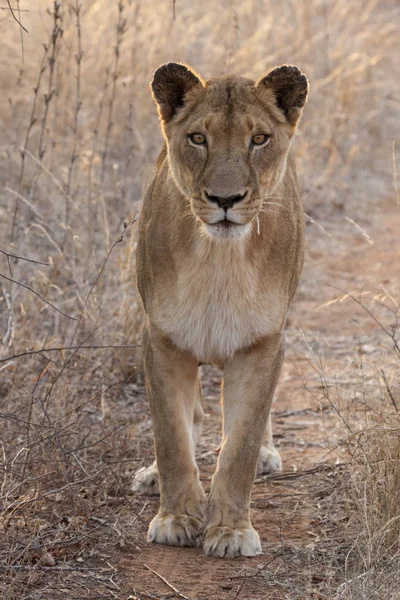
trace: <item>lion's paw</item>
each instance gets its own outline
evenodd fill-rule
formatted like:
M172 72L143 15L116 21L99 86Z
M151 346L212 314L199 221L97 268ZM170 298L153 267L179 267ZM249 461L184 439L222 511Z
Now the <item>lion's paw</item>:
M262 446L260 451L257 468L257 475L261 475L271 473L278 472L282 470L282 461L279 453L275 447Z
M147 540L150 542L174 546L198 546L201 527L201 521L197 518L186 515L181 515L167 514L165 515L157 515L150 524L147 536Z
M159 495L159 481L158 470L155 462L149 467L144 467L140 469L135 473L131 490L141 495Z
M240 556L244 556L249 557L259 555L262 551L259 535L252 527L237 529L233 529L226 527L217 526L209 529L204 536L203 548L206 555L222 558L232 558Z

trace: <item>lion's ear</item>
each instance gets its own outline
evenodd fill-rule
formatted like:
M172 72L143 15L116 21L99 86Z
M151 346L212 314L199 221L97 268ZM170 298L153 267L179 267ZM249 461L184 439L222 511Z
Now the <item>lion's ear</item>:
M265 86L273 91L278 108L283 112L291 125L295 126L301 115L302 109L307 99L308 87L308 82L306 77L296 66L284 65L273 70L258 82L257 87Z
M161 66L155 71L151 87L154 98L158 106L160 115L163 121L168 121L172 118L179 107L183 106L185 95L195 86L202 85L202 81L188 68L184 65L176 63L168 63Z

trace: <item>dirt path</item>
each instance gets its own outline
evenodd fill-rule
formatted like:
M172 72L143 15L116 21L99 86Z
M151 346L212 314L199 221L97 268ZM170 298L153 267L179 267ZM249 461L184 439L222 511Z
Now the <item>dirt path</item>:
M394 294L399 291L398 271L400 248L395 242L400 230L400 211L394 199L389 199L367 216L361 214L357 225L345 219L341 213L331 214L322 231L315 224L308 226L308 249L303 278L291 313L287 336L287 353L274 407L274 425L276 441L284 462L284 475L256 481L252 498L252 520L262 539L263 555L254 559L220 560L203 556L200 549L179 549L144 543L146 528L157 509L158 499L135 499L143 506L137 532L137 554L121 556L120 566L133 587L133 599L184 597L211 600L243 598L248 600L324 598L332 583L341 581L339 570L342 550L334 545L340 537L340 523L333 522L329 506L333 492L338 485L342 450L334 448L341 435L332 405L325 406L315 399L321 387L321 371L332 373L344 387L352 382L354 363L353 356L360 347L367 357L379 353L379 326L355 301L333 301L347 292L388 288ZM220 437L220 409L218 403L219 374L208 367L203 376L206 414L204 435L198 454L202 480L207 490L215 464ZM179 597L153 571L163 577L181 593Z

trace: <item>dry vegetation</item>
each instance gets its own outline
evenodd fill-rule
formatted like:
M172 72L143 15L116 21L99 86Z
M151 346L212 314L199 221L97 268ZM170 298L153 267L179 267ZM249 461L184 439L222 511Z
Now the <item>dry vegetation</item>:
M296 142L299 174L311 230L321 247L331 234L330 218L339 212L342 225L371 240L359 223L367 211L376 215L388 195L398 207L395 140L399 138L399 6L396 0L321 0L221 2L165 2L158 0L82 0L14 2L14 14L29 32L22 31L6 6L0 10L1 59L0 140L0 470L1 474L0 507L0 588L3 599L42 598L135 598L134 583L120 573L118 556L136 551L142 542L145 523L139 526L146 503L128 493L131 474L148 456L152 442L141 433L150 427L140 367L141 310L134 282L136 221L142 194L162 141L148 85L153 70L162 62L172 60L189 63L206 77L230 71L257 78L272 66L287 62L299 65L310 78L311 94ZM396 599L400 593L399 571L400 417L398 319L397 289L368 296L357 294L345 302L359 308L367 320L378 319L383 334L376 342L380 359L365 367L361 350L356 356L356 373L343 388L313 345L309 362L320 381L319 391L309 390L332 417L326 426L335 429L332 445L343 443L347 463L334 473L334 485L315 500L314 508L328 524L324 558L327 575L316 583L308 576L310 557L298 567L297 592L287 587L288 573L273 581L285 591L278 598ZM139 599L167 597L147 594L142 588ZM306 285L312 286L312 274L306 270ZM318 331L305 334L318 339ZM365 370L372 372L366 385Z

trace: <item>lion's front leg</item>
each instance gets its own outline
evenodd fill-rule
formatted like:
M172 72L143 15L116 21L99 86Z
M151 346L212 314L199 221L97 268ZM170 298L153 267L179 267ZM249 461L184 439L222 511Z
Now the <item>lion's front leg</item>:
M195 359L179 351L156 330L148 328L143 339L147 390L152 414L155 443L156 458L159 475L160 491L160 507L158 513L151 523L148 532L148 541L177 546L188 546L197 545L198 535L202 524L204 500L204 492L199 480L198 471L194 455L194 446L192 438L192 426L198 390L198 365Z
M261 553L260 538L251 525L249 512L251 492L264 433L266 427L273 395L281 368L283 357L282 334L268 338L253 348L236 356L224 367L223 416L223 441L216 472L213 478L207 509L203 546L206 554L219 557L254 556Z
M159 495L159 474L156 459L150 466L141 468L135 473L131 490L141 495ZM198 374L198 382L193 415L193 420L191 432L192 441L194 448L196 448L201 436L204 413L202 401L202 394L200 378L200 374Z

